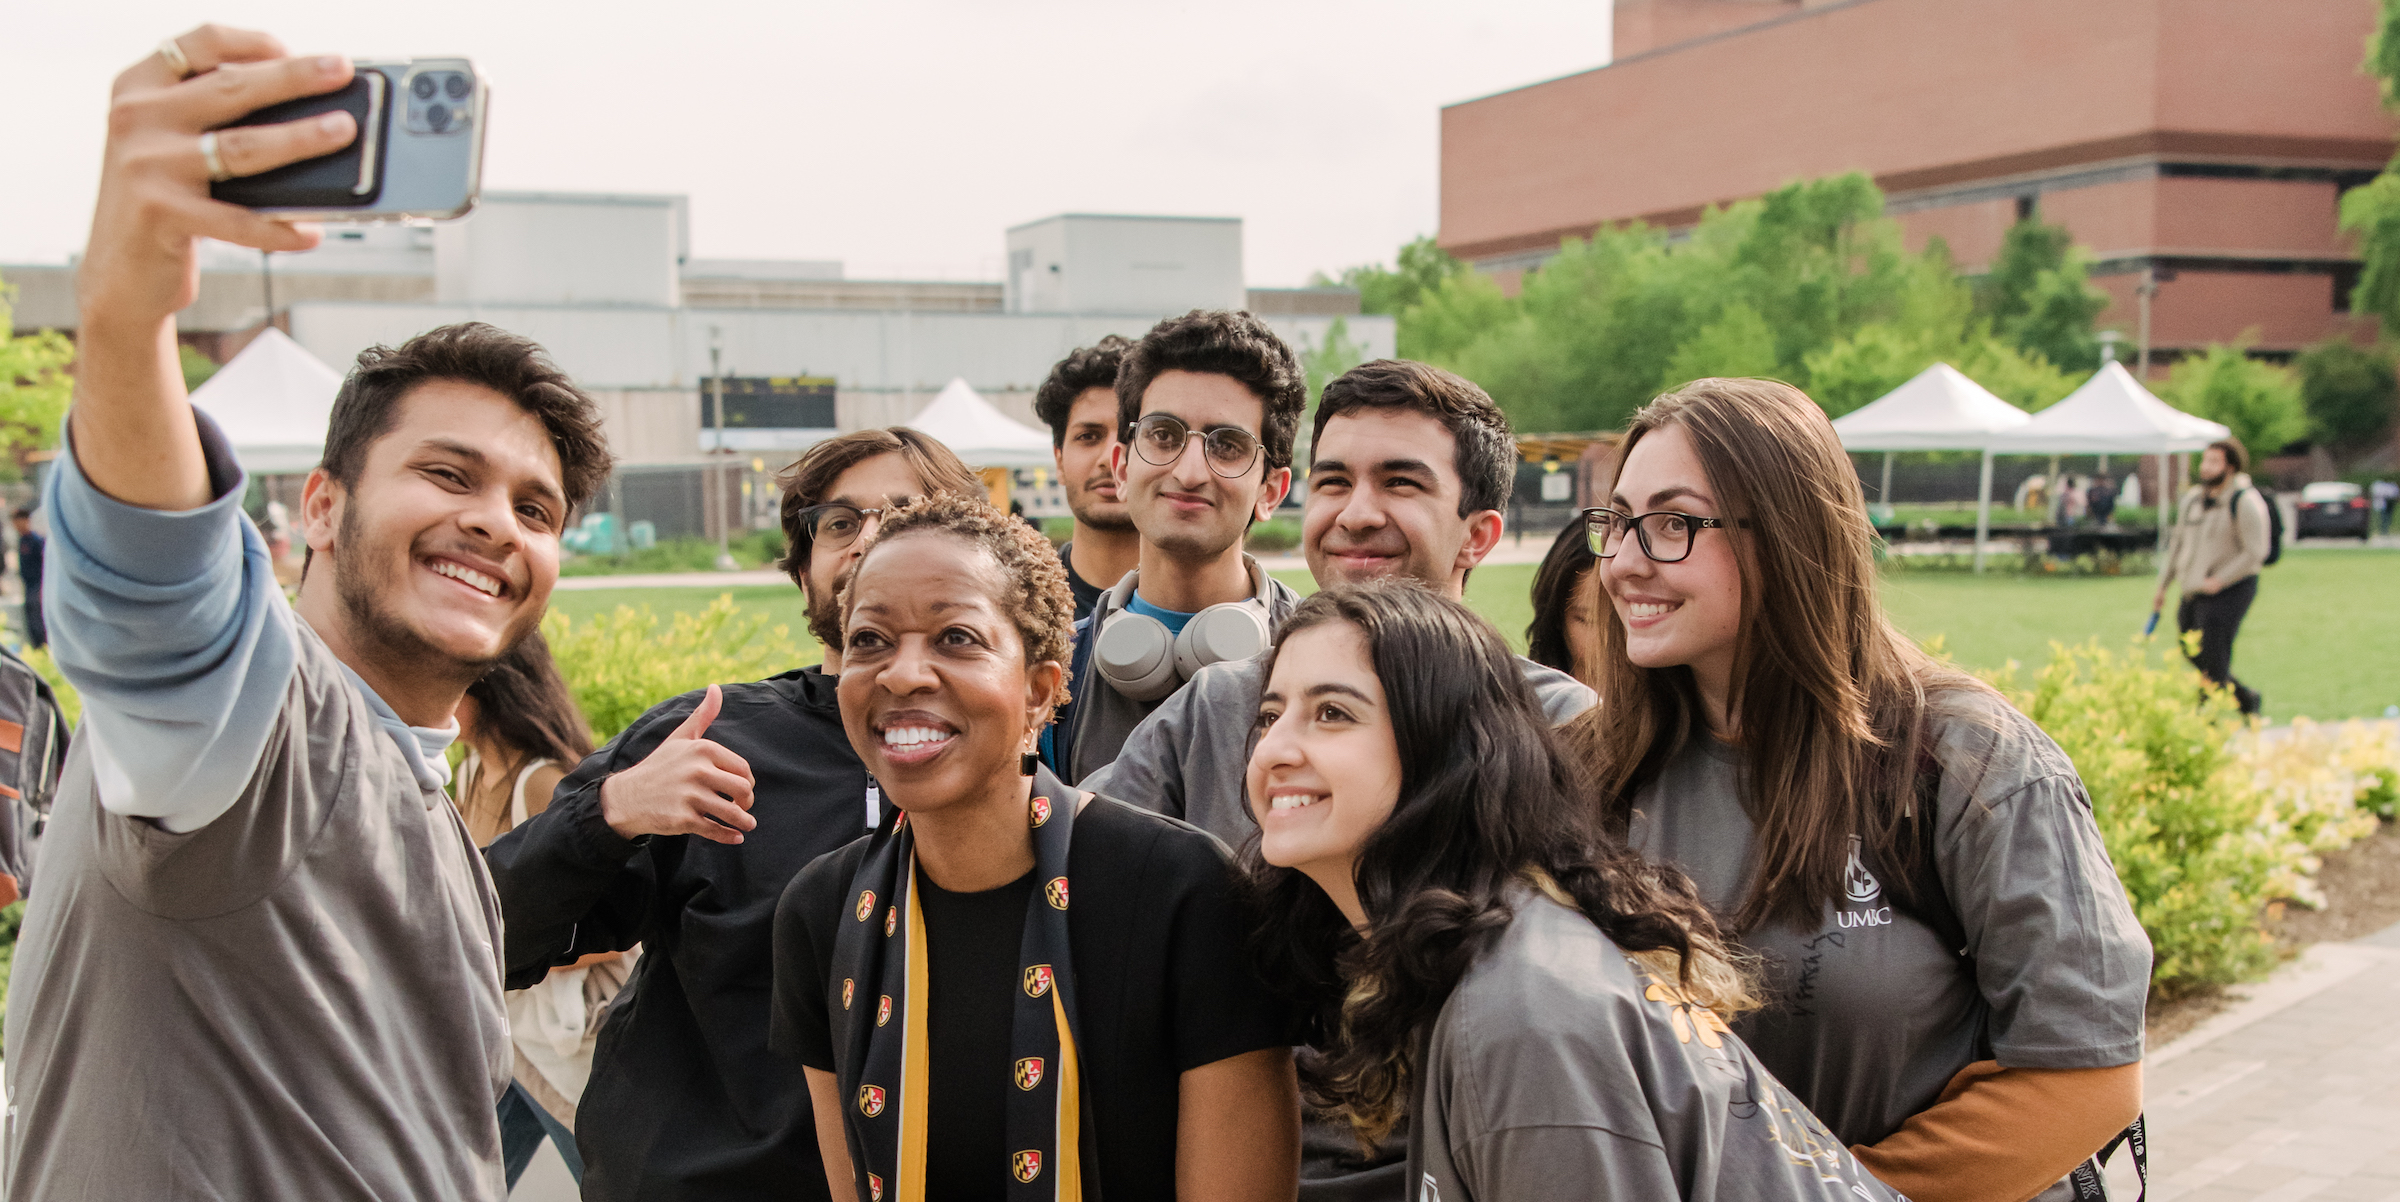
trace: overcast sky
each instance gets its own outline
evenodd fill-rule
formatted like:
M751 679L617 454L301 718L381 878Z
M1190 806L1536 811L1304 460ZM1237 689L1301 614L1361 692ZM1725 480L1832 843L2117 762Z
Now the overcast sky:
M207 19L271 30L295 50L395 57L463 53L476 59L496 91L484 174L489 188L676 192L691 196L693 254L706 258L840 258L852 277L1001 278L1005 227L1064 211L1242 216L1248 273L1253 285L1299 285L1314 270L1378 260L1438 223L1438 113L1441 105L1600 65L1609 59L1609 0L1217 0L1213 3L918 0L832 4L700 0L531 4L520 0L221 0L206 5L141 0L48 4L9 2L0 59L0 262L60 262L80 247L88 225L110 77L165 36Z

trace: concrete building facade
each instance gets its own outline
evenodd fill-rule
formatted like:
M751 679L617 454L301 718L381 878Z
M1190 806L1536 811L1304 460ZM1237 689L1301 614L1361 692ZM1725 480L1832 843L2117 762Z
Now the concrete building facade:
M1755 196L1795 180L1861 170L1880 185L1913 247L1939 235L1963 271L1984 270L2012 222L2033 215L2064 225L2095 259L2093 279L2115 302L2100 322L2136 337L2142 284L2155 280L2150 343L2170 353L2254 333L2261 351L2288 351L2353 326L2346 308L2358 261L2336 224L2339 194L2370 179L2394 153L2394 128L2360 62L2376 8L2355 0L1617 0L1615 60L1606 67L1447 107L1442 115L1440 244L1511 285L1569 238L1621 221L1687 228L1708 208Z

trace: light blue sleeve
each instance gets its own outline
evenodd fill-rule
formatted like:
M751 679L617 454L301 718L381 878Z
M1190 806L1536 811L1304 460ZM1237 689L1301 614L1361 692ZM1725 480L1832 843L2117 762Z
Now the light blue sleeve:
M81 472L71 447L55 461L44 496L51 528L43 602L56 664L83 699L82 737L94 740L94 764L101 805L112 813L154 819L172 833L199 829L226 812L246 788L276 722L297 657L295 618L279 590L264 539L240 508L248 483L215 423L194 411L215 499L197 510L170 512L133 507L102 494Z

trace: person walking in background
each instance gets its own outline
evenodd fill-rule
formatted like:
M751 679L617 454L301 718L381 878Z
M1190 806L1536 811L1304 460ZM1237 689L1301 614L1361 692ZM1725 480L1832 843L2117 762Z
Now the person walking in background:
M786 570L806 598L809 629L824 647L823 664L669 698L650 710L558 783L550 808L492 843L486 857L507 916L507 983L522 988L542 983L551 967L643 945L626 1005L615 1007L577 1111L576 1133L586 1166L582 1195L593 1202L822 1199L824 1182L810 1102L796 1069L768 1051L770 944L777 898L802 867L871 829L882 811L878 793L843 729L835 688L844 663L838 599L869 537L898 503L939 491L982 497L982 485L947 447L911 428L852 431L815 444L780 475Z
M2113 527L2113 517L2118 498L2115 484L2108 475L2095 476L2087 491L2087 510L2095 524L2105 527Z
M784 893L774 926L774 1044L805 1067L830 1194L859 1202L1023 1198L1289 1202L1297 1169L1298 1101L1283 1004L1256 978L1244 945L1247 920L1225 848L1203 832L1127 804L1065 786L1032 752L1062 688L1073 601L1049 542L972 495L939 495L897 509L872 541L845 594L847 639L839 708L851 742L897 810L871 834L807 866Z
M1107 589L1139 565L1141 538L1121 495L1112 464L1119 441L1119 404L1114 386L1121 362L1133 344L1119 335L1109 335L1090 347L1078 349L1057 363L1036 393L1034 411L1052 432L1055 462L1074 524L1074 537L1057 549L1076 603L1076 620L1086 618Z
M590 730L553 662L545 639L537 632L523 640L468 689L458 708L459 741L468 749L453 785L453 795L475 843L482 846L548 808L552 790L566 772L593 751ZM513 1084L499 1107L507 1183L512 1190L546 1136L556 1146L572 1175L580 1180L583 1165L572 1134L576 1106L587 1079L600 1020L628 976L636 951L595 953L554 971L537 984L508 993L507 1002L515 1063Z
M2193 664L2213 687L2230 688L2242 714L2260 713L2262 696L2233 676L2231 664L2235 639L2258 591L2258 578L2269 554L2272 535L2270 501L2246 473L2247 452L2238 439L2229 438L2210 444L2202 453L2197 478L2178 504L2152 607L2153 615L2163 610L2170 583L2181 587L2176 623L2179 632L2200 631L2199 649L2188 653Z
M347 115L204 132L260 108L345 87L354 76L348 56L290 57L265 34L207 25L171 40L117 78L94 220L80 268L77 392L43 501L58 559L45 581L59 671L82 692L83 714L41 848L39 878L14 953L6 1016L6 1195L12 1199L498 1199L504 1190L497 1108L511 1072L499 961L501 910L446 788L457 705L468 687L540 622L557 575L561 533L611 470L596 407L531 341L478 322L446 326L363 352L333 398L319 466L305 480L301 522L312 557L295 602L285 602L261 535L241 509L248 482L220 428L191 406L173 354L175 314L194 300L202 235L259 250L304 251L318 235L210 197L206 158L239 175L331 154L358 133Z
M1680 873L1651 866L1599 832L1533 694L1496 631L1470 610L1409 580L1334 586L1303 601L1272 651L1246 790L1261 836L1245 853L1263 921L1254 942L1268 977L1301 1002L1313 1054L1304 1061L1311 1094L1338 1107L1364 1143L1378 1140L1409 1116L1404 1198L1536 1202L1567 1198L1896 1201L1766 1069L1723 1021L1753 1003L1711 916Z
M2373 518L2378 534L2388 535L2391 529L2395 507L2400 507L2400 483L2390 479L2378 479L2371 482L2368 489L2373 505Z
M47 540L32 528L32 507L20 506L12 513L12 525L17 538L17 568L24 591L23 613L25 644L28 649L38 649L47 646L47 631L42 606L44 568Z
M2137 1117L2151 948L2111 865L2085 789L2058 745L1990 687L1929 658L1883 614L1860 480L1822 408L1795 387L1767 380L1701 379L1653 401L1633 415L1607 505L1586 512L1608 609L1600 621L1602 706L1568 727L1597 816L1646 858L1684 870L1728 931L1760 962L1770 1005L1734 1024L1759 1059L1884 1182L1919 1202L2072 1197L2067 1178Z
M1530 591L1534 616L1526 631L1528 660L1569 674L1588 687L1597 679L1598 636L1595 624L1599 606L1598 561L1591 548L1585 523L1578 519L1561 530L1540 565Z

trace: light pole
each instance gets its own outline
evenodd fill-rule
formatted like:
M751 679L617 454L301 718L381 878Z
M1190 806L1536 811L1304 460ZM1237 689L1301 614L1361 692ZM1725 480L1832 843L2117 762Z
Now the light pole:
M725 451L723 433L721 350L721 329L712 325L709 332L709 351L711 359L711 425L715 432L708 478L712 504L704 510L704 515L712 509L716 513L719 548L714 566L721 571L737 570L739 566L729 553L729 534L730 516L725 496L723 458Z

